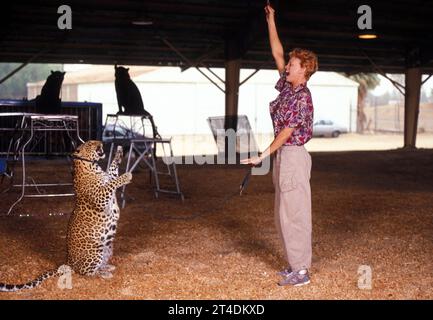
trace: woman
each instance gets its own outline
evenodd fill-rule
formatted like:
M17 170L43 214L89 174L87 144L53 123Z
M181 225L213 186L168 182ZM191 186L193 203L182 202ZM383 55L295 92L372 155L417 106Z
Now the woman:
M265 9L271 48L280 76L275 88L281 92L276 99L270 103L270 111L274 129L274 140L261 156L243 160L242 163L255 166L261 163L264 158L276 152L273 162L273 181L275 188L275 222L284 246L284 250L288 264L287 268L278 273L283 277L277 284L299 286L311 283L308 270L311 266L312 247L311 240L311 195L310 186L311 158L303 145L311 139L313 123L313 107L311 94L307 86L307 81L317 70L318 66L317 57L313 52L302 49L295 49L289 53L289 62L285 64L284 51L278 36L275 21L275 10L268 4Z

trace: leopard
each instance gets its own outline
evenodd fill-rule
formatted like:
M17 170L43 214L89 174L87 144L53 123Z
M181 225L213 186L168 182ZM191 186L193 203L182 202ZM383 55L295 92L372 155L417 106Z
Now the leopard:
M106 172L99 166L98 161L105 158L103 142L95 140L90 140L78 146L71 156L73 163L73 183L75 194L75 200L74 207L68 222L66 241L67 255L65 263L56 269L47 271L35 279L24 284L8 284L0 283L0 292L11 292L26 289L31 289L41 285L43 281L56 276L61 276L68 272L75 273L85 276L100 276L105 279L113 278L114 265L108 264L113 254L113 242L116 234L120 211L116 196L116 190L132 181L132 174L127 172L119 176L119 166L123 157L123 148L119 145L112 162Z

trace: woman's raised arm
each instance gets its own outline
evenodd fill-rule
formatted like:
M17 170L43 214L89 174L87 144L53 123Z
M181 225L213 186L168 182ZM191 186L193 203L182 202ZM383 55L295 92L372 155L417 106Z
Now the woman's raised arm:
M281 73L284 71L285 63L284 54L284 50L280 40L278 34L275 21L275 10L269 5L265 6L266 18L268 26L269 39L272 52L278 71Z

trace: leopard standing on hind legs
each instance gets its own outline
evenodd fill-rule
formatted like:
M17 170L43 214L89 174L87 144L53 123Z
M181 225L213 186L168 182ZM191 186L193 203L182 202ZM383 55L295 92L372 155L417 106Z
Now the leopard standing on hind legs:
M100 276L104 278L110 278L115 267L108 264L113 252L113 244L120 212L116 197L116 189L131 182L132 174L128 172L119 176L117 171L123 155L122 147L118 147L116 154L107 172L103 171L97 162L105 157L102 142L90 140L79 146L72 155L74 166L73 178L76 197L75 206L69 221L67 233L67 260L65 265L69 266L73 271L81 275L92 276ZM46 279L64 274L64 265L57 269L46 272L36 279L25 284L15 285L0 283L0 291L17 291L23 289L30 289L40 285Z

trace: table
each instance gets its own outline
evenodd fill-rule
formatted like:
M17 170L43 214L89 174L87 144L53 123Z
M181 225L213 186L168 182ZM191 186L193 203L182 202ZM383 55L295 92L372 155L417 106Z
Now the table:
M15 202L10 207L7 213L8 216L14 207L25 197L46 197L73 196L75 193L64 193L34 194L26 194L26 187L32 186L37 188L42 187L73 186L71 182L65 183L50 183L38 184L34 182L30 184L27 183L26 166L26 150L34 143L38 143L47 137L45 133L50 132L64 132L68 137L74 150L78 146L78 142L84 143L79 134L79 117L74 115L48 115L29 113L0 113L0 117L17 117L16 125L14 129L14 135L10 142L6 162L13 153L14 166L21 158L22 172L22 180L21 184L12 184L12 187L21 187L21 194ZM66 145L63 138L63 143ZM15 135L19 132L18 136Z

